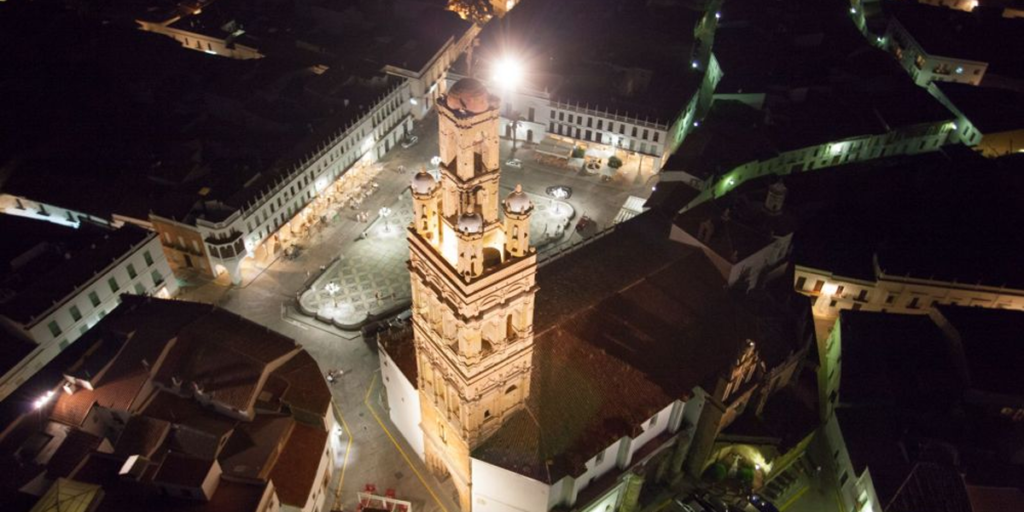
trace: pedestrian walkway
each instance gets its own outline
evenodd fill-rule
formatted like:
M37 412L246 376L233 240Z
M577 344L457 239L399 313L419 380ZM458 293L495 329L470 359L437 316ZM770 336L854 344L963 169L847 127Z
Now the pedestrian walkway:
M408 258L407 227L412 222L412 197L406 189L392 205L383 208L376 218L363 232L359 240L342 252L341 256L321 273L299 297L300 312L324 322L341 328L356 328L373 319L373 315L407 304L411 296L411 287L406 262ZM574 212L571 204L545 197L529 194L534 204L534 212L531 218L531 231L535 246L543 246L561 241L567 234ZM383 216L379 214L385 211L389 214ZM503 189L507 194L512 189Z

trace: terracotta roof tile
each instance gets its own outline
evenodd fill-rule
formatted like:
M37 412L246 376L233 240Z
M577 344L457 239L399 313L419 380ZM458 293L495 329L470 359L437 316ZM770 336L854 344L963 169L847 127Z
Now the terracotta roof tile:
M129 420L117 441L114 454L125 458L137 454L149 458L166 439L171 427L170 422L144 416L133 416Z
M305 506L314 486L320 459L325 451L328 433L322 429L299 423L298 422L271 473L271 477L282 503L301 508Z
M275 371L272 375L285 380L288 384L280 399L294 409L311 412L322 417L326 415L331 401L331 394L320 368L315 360L307 352L303 351L293 356L289 361Z
M63 477L68 477L74 473L76 468L80 466L90 454L100 446L102 438L77 429L72 429L47 463L47 476L52 479Z

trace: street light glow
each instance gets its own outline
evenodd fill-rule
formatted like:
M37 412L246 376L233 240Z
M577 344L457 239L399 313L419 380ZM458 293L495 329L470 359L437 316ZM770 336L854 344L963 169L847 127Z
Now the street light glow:
M497 62L492 69L493 74L492 78L499 86L505 89L515 89L522 81L524 75L522 65L518 60L506 56Z
M54 395L54 391L50 390L44 395L37 399L33 404L36 409L39 409L46 405L50 401Z

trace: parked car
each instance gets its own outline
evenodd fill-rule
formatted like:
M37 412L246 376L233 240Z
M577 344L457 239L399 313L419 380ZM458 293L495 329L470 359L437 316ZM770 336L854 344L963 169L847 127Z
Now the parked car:
M402 147L406 149L410 148L418 142L418 137L414 135L406 136L401 145Z
M522 167L522 162L520 159L514 158L506 161L506 163L505 163L507 167L517 168L518 169Z
M773 504L761 496L757 494L751 494L747 500L760 512L779 512L778 508Z

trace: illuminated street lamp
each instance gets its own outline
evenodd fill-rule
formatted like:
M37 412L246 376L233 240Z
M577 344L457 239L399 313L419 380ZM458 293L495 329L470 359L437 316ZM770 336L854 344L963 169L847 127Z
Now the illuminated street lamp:
M523 76L523 68L520 62L513 58L506 56L496 63L492 70L492 77L494 82L500 87L505 90L514 90L522 82Z
M392 210L386 206L379 209L379 216L385 220L385 227L384 229L385 233L389 232L389 224L388 217L392 214Z
M505 93L503 98L507 106L506 116L511 116L512 108L512 95L523 80L524 74L522 64L516 59L507 56L496 62L492 69L492 80Z
M336 283L330 282L325 285L325 289L331 298L333 307L337 307L336 301L335 301L334 297L337 292L340 291L340 286Z
M51 400L54 395L54 391L50 390L44 395L35 400L33 404L36 409L40 409L44 406Z

